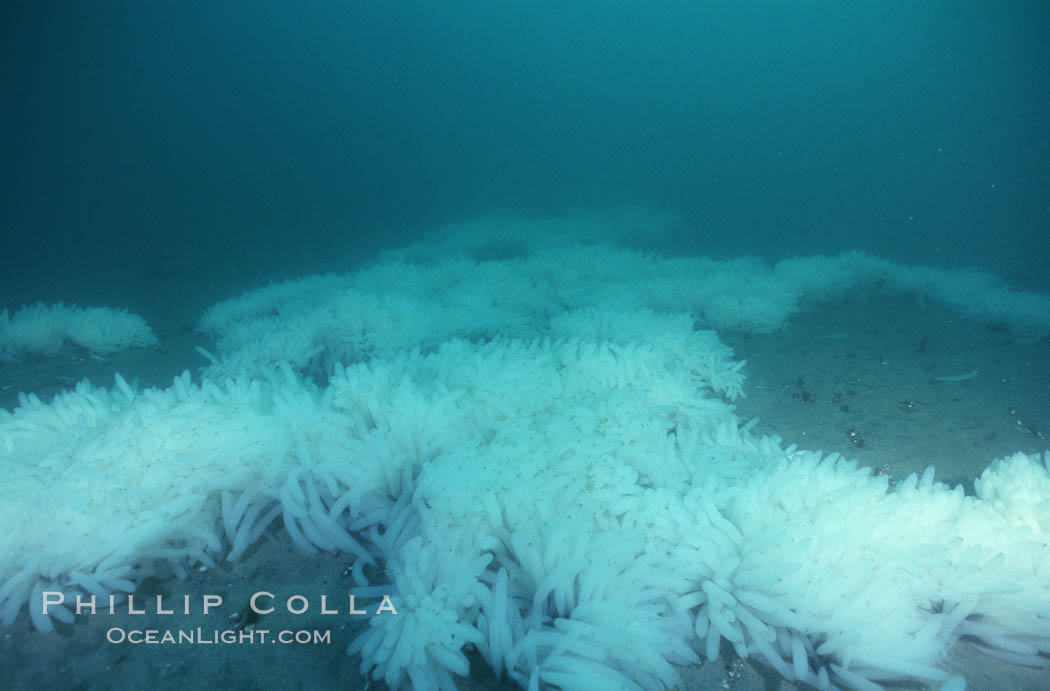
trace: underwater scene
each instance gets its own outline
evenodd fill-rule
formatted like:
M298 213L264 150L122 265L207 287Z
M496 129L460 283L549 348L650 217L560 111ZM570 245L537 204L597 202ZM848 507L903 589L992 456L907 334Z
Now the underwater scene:
M1033 1L596 2L119 2L9 3L3 10L5 187L0 214L0 689L736 689L1050 689L1050 46L1050 4Z

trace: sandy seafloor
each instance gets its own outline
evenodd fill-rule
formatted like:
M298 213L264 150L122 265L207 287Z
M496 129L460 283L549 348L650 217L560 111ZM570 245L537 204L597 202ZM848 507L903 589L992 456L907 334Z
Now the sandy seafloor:
M991 460L1020 451L1032 454L1050 448L1050 344L966 319L937 305L908 298L846 303L832 309L795 315L785 330L769 334L720 333L721 337L747 365L746 398L736 404L741 419L760 417L755 433L776 435L803 448L836 451L898 479L935 464L938 479L971 490L973 481ZM241 562L193 572L188 580L149 580L139 588L143 596L165 595L165 602L181 602L183 593L192 595L195 609L202 593L222 594L225 604L210 616L85 616L47 636L36 633L25 615L0 633L0 689L382 688L360 677L357 660L344 652L365 617L348 616L341 594L350 586L345 555L305 556L295 549L277 522ZM19 391L33 391L45 399L85 377L109 387L116 371L144 386L168 386L175 375L207 364L193 347L208 344L191 328L204 307L266 281L246 282L227 275L221 283L188 273L161 277L144 276L140 295L116 304L67 293L66 302L127 307L145 316L161 340L158 346L121 352L101 361L74 350L54 358L0 364L0 407L13 408ZM302 592L312 598L311 612L295 618L279 609L256 624L256 629L331 630L328 645L113 645L104 640L108 627L226 629L228 617L246 606L249 595L261 589L283 596ZM1050 671L1010 666L985 656L964 640L952 649L946 668L967 677L970 689L1049 689ZM725 645L721 660L681 670L685 689L736 689L750 691L796 688L763 665L736 657ZM471 677L460 684L463 689L515 688L509 682L495 680L483 661L473 656ZM317 615L320 594L339 604L340 615ZM964 382L940 383L933 377L957 375L975 370L979 375ZM923 688L918 684L902 684L896 688ZM331 268L313 266L302 273Z

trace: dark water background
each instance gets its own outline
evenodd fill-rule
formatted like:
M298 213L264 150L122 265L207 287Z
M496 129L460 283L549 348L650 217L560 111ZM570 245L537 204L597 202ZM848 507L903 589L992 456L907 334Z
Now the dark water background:
M612 1L236 1L96 2L5 2L1 11L3 175L0 203L0 307L38 299L122 305L122 295L234 270L280 279L314 265L338 268L439 225L497 212L539 217L641 204L676 214L683 220L671 250L716 256L814 254L861 248L899 261L940 266L981 265L1025 290L1050 291L1050 145L1050 4L1042 0L840 2Z

